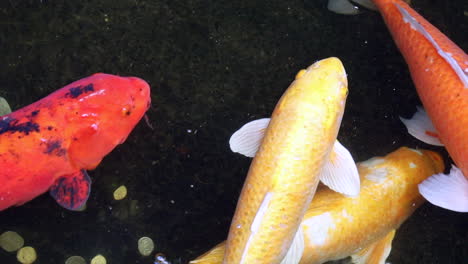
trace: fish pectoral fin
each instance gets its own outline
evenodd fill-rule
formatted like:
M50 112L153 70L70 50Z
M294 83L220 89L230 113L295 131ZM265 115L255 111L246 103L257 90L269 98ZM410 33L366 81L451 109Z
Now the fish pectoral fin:
M194 260L190 261L189 264L203 263L204 264L218 264L222 262L224 255L225 251L226 241L223 241L207 252Z
M248 157L254 157L259 148L263 138L265 134L266 129L270 121L270 118L263 118L261 119L255 120L247 123L238 130L231 136L229 141L230 147L233 152L236 152Z
M376 11L378 10L377 6L371 1L373 0L351 0L351 2L353 2L368 9Z
M337 141L335 141L332 152L331 151L330 156L323 168L320 176L320 180L326 185L333 190L344 194L350 196L357 196L360 191L360 179L358 171L355 163L349 151Z
M51 196L63 207L70 210L76 211L84 206L89 196L91 187L91 181L89 176L85 170L81 170L74 173L62 176L55 181L50 190Z
M295 236L287 253L284 258L281 262L281 264L295 264L299 263L302 257L304 250L304 237L303 232L301 226L299 226L299 228L295 235Z
M328 10L338 14L347 15L354 15L359 14L361 13L358 7L352 4L350 1L346 0L329 0L327 6Z
M400 117L400 120L403 122L407 129L409 134L421 141L428 144L439 146L443 146L439 139L438 133L435 128L432 122L426 112L422 107L417 107L417 111L411 119L407 119Z
M395 235L395 230L391 230L386 236L379 240L371 244L365 248L356 253L351 256L351 262L354 264L384 264L391 251L391 244L393 239Z
M441 173L433 175L418 185L418 188L421 195L431 203L437 206L450 210L460 212L468 212L468 179L465 178L461 170L452 165L452 167L448 175Z

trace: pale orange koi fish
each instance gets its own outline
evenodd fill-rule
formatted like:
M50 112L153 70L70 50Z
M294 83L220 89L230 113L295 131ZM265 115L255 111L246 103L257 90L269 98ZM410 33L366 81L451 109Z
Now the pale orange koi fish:
M300 257L300 264L313 264L336 260L351 256L354 263L384 263L391 250L391 243L398 227L424 202L424 198L418 193L418 184L431 175L442 172L444 168L442 157L435 152L424 150L416 150L403 147L383 157L376 157L357 164L361 180L361 190L358 197L346 197L323 186L316 193L300 225L301 230L304 235L302 242L304 250ZM221 264L226 244L223 242L191 262L189 264Z

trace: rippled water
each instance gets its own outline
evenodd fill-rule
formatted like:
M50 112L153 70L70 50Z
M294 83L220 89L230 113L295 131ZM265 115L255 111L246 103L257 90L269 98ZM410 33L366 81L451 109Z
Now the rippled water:
M0 212L0 232L11 230L21 233L27 245L33 246L38 252L38 263L64 263L69 256L79 255L88 260L98 254L104 255L110 263L152 263L152 257L142 257L138 252L137 240L143 236L151 237L155 244L155 253L163 253L174 263L185 263L226 238L229 225L250 160L231 153L227 143L231 133L247 121L269 116L276 102L299 70L322 58L336 56L342 60L348 73L350 92L339 138L358 161L385 154L403 145L443 150L420 143L409 136L397 117L411 115L419 101L404 61L394 44L379 14L367 11L357 16L340 16L326 11L326 1L140 1L136 0L88 1L5 0L0 3L0 95L6 98L14 110L24 106L75 80L97 72L139 76L151 83L153 104L147 115L155 130L141 122L126 141L105 158L97 169L89 173L93 180L92 192L86 210L82 212L71 212L59 207L48 194L41 196L23 206ZM389 259L390 263L463 263L468 257L468 216L425 204L398 230ZM468 50L468 5L466 1L414 0L413 6L464 50ZM119 202L113 199L113 190L124 184L128 191L127 197ZM0 250L0 263L15 263L16 255Z

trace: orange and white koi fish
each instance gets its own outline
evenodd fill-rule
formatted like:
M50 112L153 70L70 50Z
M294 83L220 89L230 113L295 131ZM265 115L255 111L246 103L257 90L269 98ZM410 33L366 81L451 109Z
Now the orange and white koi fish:
M431 175L442 172L444 168L442 157L437 153L426 150L416 150L403 147L383 157L376 157L357 164L361 180L361 191L357 197L346 197L323 186L318 190L309 206L300 226L304 235L302 243L304 248L299 264L316 264L352 256L353 263L384 263L390 253L391 245L396 230L425 200L418 192L418 184ZM223 242L191 262L191 264L221 264L225 248L225 243Z
M255 156L252 162L237 205L236 211L231 224L223 263L229 264L242 263L265 263L272 264L279 263L284 259L294 258L295 252L303 250L292 241L301 241L302 232L297 232L302 218L314 194L320 179L332 188L348 195L357 195L359 191L359 176L351 155L336 139L343 114L348 91L346 73L340 60L336 58L329 58L317 62L298 73L295 80L280 99L270 119L262 119L251 122L244 126L231 137L230 144L232 150L248 156Z
M414 83L425 110L419 108L417 113L410 120L402 119L410 134L429 144L445 146L451 157L459 168L453 166L449 175L439 174L433 176L419 186L420 193L430 202L438 206L455 211L468 212L468 55L447 37L404 2L400 0L372 0L380 12L396 43L407 63Z
M0 207L0 211L13 206L22 205L48 190L61 206L75 211L84 205L89 195L91 182L85 170L94 169L107 154L124 141L135 126L143 116L150 104L150 88L146 82L136 77L123 77L99 73L72 83L56 91L43 99L0 118Z

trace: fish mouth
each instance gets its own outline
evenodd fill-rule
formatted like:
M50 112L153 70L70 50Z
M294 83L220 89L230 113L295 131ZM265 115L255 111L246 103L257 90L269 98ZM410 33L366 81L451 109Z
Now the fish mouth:
M437 152L428 150L424 150L424 154L426 155L432 160L434 165L437 172L441 172L444 171L445 167L443 157Z

